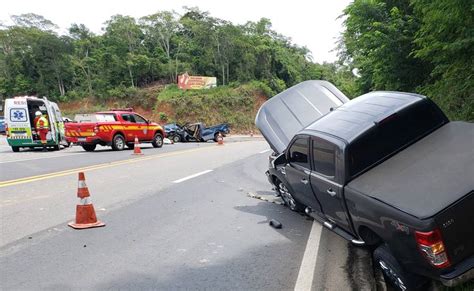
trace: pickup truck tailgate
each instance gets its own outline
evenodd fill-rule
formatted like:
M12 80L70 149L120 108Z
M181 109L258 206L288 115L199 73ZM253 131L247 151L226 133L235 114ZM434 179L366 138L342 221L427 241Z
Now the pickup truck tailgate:
M94 123L67 123L65 127L66 129L66 136L69 137L84 137L93 136L94 134L94 128L96 124Z
M450 259L452 264L455 264L473 255L474 251L474 191L472 191L453 205L449 207L435 216L435 220L438 225L443 237L444 242L446 245Z

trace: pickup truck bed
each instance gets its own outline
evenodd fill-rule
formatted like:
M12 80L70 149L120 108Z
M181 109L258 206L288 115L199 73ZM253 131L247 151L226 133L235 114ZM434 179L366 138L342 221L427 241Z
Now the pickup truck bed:
M471 124L464 122L450 122L421 140L352 181L346 187L372 197L420 219L432 217L445 208L460 199L474 189L474 178L472 174L474 170L474 128Z

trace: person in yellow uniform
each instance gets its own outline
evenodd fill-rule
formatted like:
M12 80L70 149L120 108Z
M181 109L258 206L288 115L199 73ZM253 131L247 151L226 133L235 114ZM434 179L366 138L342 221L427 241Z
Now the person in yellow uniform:
M46 147L47 139L47 134L49 130L49 122L47 117L43 116L42 112L38 110L35 114L36 116L35 120L35 124L36 132L39 134L41 142L43 146L43 151L47 151Z

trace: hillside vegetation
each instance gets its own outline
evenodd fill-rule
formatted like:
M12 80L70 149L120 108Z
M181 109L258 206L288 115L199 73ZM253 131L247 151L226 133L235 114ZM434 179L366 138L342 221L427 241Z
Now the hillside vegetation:
M233 132L247 133L252 130L256 131L254 120L256 114L261 105L268 99L269 89L265 84L258 82L252 82L247 84L235 86L222 86L210 89L185 91L178 89L176 85L163 85L153 86L137 90L134 98L120 98L110 99L106 102L97 102L91 98L87 98L80 101L72 101L59 103L64 115L71 117L79 113L100 111L112 108L125 108L132 107L136 111L148 118L159 123L177 122L182 123L203 122L208 125L212 125L225 122L230 124Z

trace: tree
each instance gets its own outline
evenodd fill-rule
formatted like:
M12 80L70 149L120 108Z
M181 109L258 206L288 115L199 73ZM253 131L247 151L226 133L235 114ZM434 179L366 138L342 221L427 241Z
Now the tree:
M350 63L359 70L361 77L357 80L362 92L373 90L389 90L414 91L427 80L431 68L430 63L415 57L412 53L415 47L414 40L420 25L419 20L414 13L412 8L409 4L409 0L395 0L391 1L375 0L356 0L344 10L344 15L348 18L344 21L345 29L342 38L340 55L343 62Z
M416 35L415 41L417 48L414 52L415 56L422 60L431 62L434 67L429 84L419 91L433 98L452 119L474 120L474 19L473 15L474 7L473 1L463 0L435 1L419 0L413 0L412 3L415 10L420 16L422 24Z

